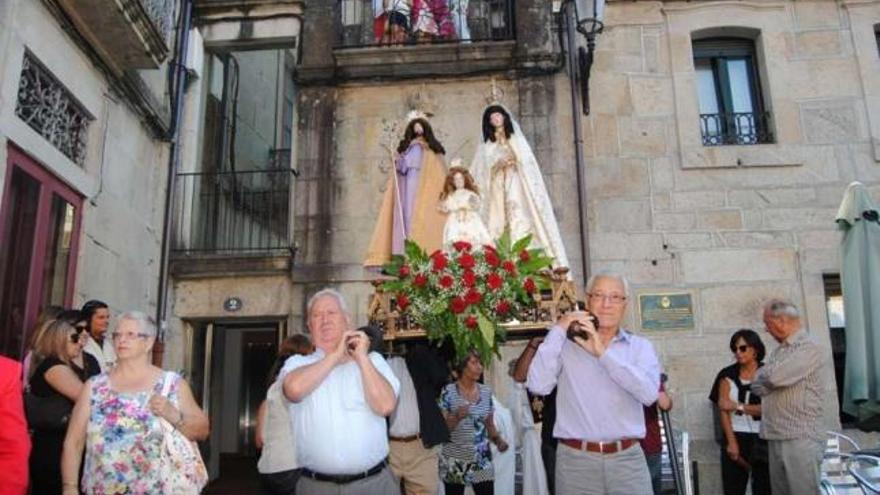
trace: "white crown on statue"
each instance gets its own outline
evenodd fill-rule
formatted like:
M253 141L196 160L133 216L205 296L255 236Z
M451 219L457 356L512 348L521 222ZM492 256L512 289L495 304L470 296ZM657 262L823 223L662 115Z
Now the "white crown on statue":
M484 97L484 99L486 106L497 105L502 105L505 95L503 90L499 87L494 76L491 79L489 91L487 93Z
M406 117L406 123L409 124L413 120L417 119L421 119L428 120L429 115L424 112L420 110L416 110L414 109L409 112Z
M451 160L449 164L450 169L451 168L465 168L465 169L469 168L469 167L465 165L461 157L456 157Z

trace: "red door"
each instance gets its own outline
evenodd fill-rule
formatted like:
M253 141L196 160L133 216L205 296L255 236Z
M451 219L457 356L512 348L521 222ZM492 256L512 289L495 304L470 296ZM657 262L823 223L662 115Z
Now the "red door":
M0 213L0 354L19 359L24 355L30 334L40 311L51 305L67 307L71 304L74 287L78 240L81 222L82 197L16 147L10 143Z

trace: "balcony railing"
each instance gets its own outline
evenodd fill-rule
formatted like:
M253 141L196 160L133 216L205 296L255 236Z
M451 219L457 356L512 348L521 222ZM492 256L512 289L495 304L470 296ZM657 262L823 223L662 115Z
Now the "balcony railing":
M701 114L700 121L703 146L734 145L748 145L773 143L773 136L771 130L771 117L769 112L751 113L735 113Z
M422 0L417 9L412 6L413 2L401 0L385 0L379 3L372 0L341 0L338 47L348 48L378 46L399 46L425 44L462 43L511 40L515 38L513 8L514 0ZM383 10L374 13L373 3L383 4Z
M181 205L178 211L178 230L174 251L179 254L284 254L290 252L291 246L289 222L290 216L290 197L293 175L292 170L265 170L259 171L190 173L182 173L177 176L177 193Z

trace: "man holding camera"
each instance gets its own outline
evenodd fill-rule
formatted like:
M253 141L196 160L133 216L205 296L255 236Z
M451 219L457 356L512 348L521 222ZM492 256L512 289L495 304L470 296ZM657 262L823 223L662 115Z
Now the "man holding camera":
M628 283L623 276L611 273L602 273L592 276L587 286L588 312L576 311L563 315L551 329L537 351L528 373L527 386L533 393L546 394L557 386L557 416L553 434L559 441L556 460L555 487L558 495L585 494L647 495L652 493L651 479L639 441L646 434L643 407L657 402L660 383L660 366L652 344L647 340L621 328L629 292Z
M299 464L304 467L296 489L300 495L345 494L368 495L380 493L396 493L399 489L397 481L387 465L389 449L385 417L395 409L400 383L379 353L369 352L370 340L364 331L354 330L343 297L336 290L324 289L312 296L307 305L308 326L316 351L308 356L294 356L287 360L280 374L283 379L285 396L291 401L290 411Z

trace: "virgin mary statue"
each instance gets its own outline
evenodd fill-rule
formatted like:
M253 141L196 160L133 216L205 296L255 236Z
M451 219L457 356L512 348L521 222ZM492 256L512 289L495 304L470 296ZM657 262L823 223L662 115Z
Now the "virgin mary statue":
M555 259L555 266L568 266L568 261L547 190L537 161L519 126L502 105L491 105L484 110L482 121L483 139L477 150L472 163L471 170L478 186L484 191L483 213L489 232L493 239L499 238L508 228L513 241L532 233L532 247L540 247Z

